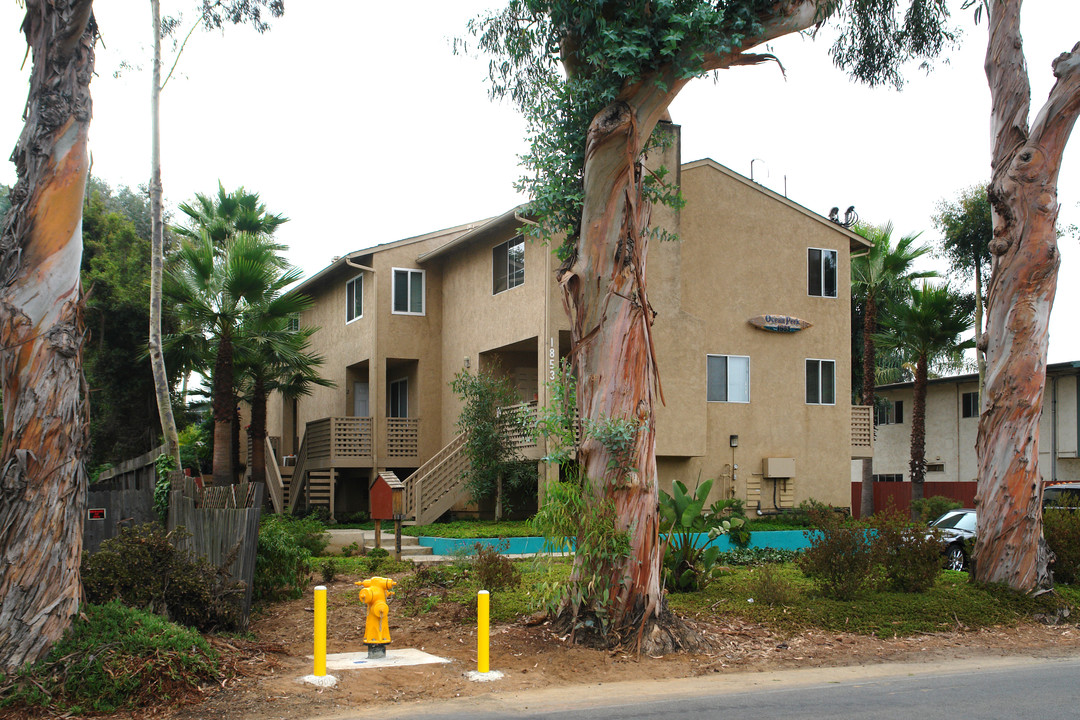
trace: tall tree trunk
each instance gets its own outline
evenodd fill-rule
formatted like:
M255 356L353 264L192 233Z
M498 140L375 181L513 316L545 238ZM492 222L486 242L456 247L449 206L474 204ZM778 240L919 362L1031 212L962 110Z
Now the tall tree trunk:
M162 310L162 280L164 259L163 210L160 151L161 36L160 0L150 0L152 15L152 28L154 39L151 104L151 177L149 187L152 219L151 246L150 319L148 346L160 422L167 453L174 458L176 468L181 468L177 428L172 409L170 387L163 355L161 314Z
M989 7L990 37L985 66L992 97L992 179L988 194L993 211L994 237L989 246L995 261L989 287L985 341L987 370L978 435L978 519L975 576L981 582L1002 582L1019 591L1037 592L1050 586L1049 552L1042 534L1042 485L1039 470L1039 424L1044 393L1048 343L1048 323L1055 294L1059 259L1055 226L1058 212L1057 181L1063 151L1080 110L1080 43L1053 61L1056 83L1029 131L1030 90L1019 30L1021 3L1017 0L992 0Z
M863 358L861 400L861 405L873 407L875 403L876 379L876 350L873 336L877 329L877 300L868 293L863 315ZM872 466L873 458L865 458L862 462L862 491L860 505L860 517L865 519L874 514L874 488ZM871 432L874 433L874 413L872 409L871 414Z
M607 569L616 594L608 611L617 632L637 631L637 648L646 652L667 652L680 642L662 631L658 623L664 608L661 590L654 405L660 389L651 331L654 314L647 297L645 278L651 207L641 193L642 152L655 127L690 77L664 66L623 91L618 99L599 112L590 123L585 150L582 221L573 256L556 273L571 326L571 356L577 382L581 419L596 426L614 421L631 423L637 428L629 458L617 458L594 437L586 437L577 456L593 496L613 502L619 528L630 533L630 556ZM744 52L751 47L813 25L818 12L814 0L796 0L775 7L776 15L761 17L761 32L745 39L727 55L705 54L700 72L764 62L774 58Z
M81 593L79 570L87 481L83 460L89 422L80 351L84 337L80 281L82 208L89 164L87 138L91 115L90 81L93 74L96 30L91 0L28 0L22 28L34 56L25 125L13 155L19 178L11 193L12 206L0 234L0 372L2 376L4 425L0 482L0 670L10 671L43 656L69 625L77 611Z
M214 422L213 473L214 486L234 484L234 476L232 472L232 429L235 417L235 404L233 390L233 351L230 333L227 329L222 331L213 373L212 406Z
M913 387L912 419L909 468L911 476L912 490L911 497L912 501L911 518L916 519L915 503L924 498L924 486L926 466L925 453L926 405L928 371L926 355L922 355L917 359Z
M251 483L265 482L266 432L266 394L265 383L261 377L255 378L252 394L250 432L251 454Z
M981 267L976 253L974 269L975 279L975 325L976 361L978 376L978 384L979 398L981 399L985 390L986 362L983 340L983 319L984 315L983 300L983 288Z

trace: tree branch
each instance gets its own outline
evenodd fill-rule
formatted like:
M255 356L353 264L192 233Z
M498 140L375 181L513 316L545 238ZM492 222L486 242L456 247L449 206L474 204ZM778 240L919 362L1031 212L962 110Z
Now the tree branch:
M1061 54L1053 62L1053 70L1057 81L1051 91L1046 102L1040 110L1031 130L1030 137L1048 156L1050 178L1055 185L1063 152L1074 125L1080 112L1080 43L1076 43L1071 52Z
M993 153L991 165L995 175L1006 170L1015 152L1026 143L1029 135L1028 122L1030 107L1030 88L1019 29L1022 0L991 0L992 6L989 16L990 36L984 66L992 96L992 141Z

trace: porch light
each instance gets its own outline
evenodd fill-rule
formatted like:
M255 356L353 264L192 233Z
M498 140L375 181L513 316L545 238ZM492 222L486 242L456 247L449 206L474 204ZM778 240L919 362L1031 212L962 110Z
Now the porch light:
M739 443L739 436L735 434L729 436L729 443L730 447L734 448L738 447Z

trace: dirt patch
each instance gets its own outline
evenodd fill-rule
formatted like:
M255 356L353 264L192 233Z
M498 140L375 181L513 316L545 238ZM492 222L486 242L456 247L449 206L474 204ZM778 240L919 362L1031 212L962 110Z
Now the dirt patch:
M391 606L391 653L394 648L416 648L452 661L444 664L336 672L338 687L324 690L298 681L311 672L313 609L310 591L300 600L275 605L252 621L256 643L219 643L218 648L232 657L239 676L217 687L203 688L200 701L158 715L169 720L221 719L312 718L371 708L371 704L444 699L576 684L692 677L710 673L937 660L994 655L1022 654L1049 657L1080 653L1080 629L1075 625L1049 626L1034 624L969 632L946 632L891 639L816 631L786 635L752 623L693 619L692 623L713 642L712 652L653 657L582 648L553 633L549 624L494 624L491 629L491 667L506 676L493 684L469 682L464 673L476 669L476 632L474 616L465 609L446 605L416 617L402 617L399 607ZM365 614L350 577L328 585L329 653L362 651Z

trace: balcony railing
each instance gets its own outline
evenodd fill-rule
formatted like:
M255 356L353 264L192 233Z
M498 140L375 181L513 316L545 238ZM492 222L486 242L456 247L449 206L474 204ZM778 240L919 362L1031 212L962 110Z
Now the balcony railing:
M533 401L499 408L500 417L507 419L506 425L513 447L520 449L534 448L538 445L535 431L537 420L537 401ZM520 422L510 422L510 418L517 418Z
M873 416L873 406L851 406L851 458L873 458L874 433Z
M419 418L386 418L386 445L388 458L416 458L419 454Z

